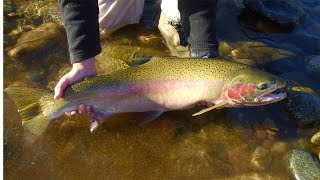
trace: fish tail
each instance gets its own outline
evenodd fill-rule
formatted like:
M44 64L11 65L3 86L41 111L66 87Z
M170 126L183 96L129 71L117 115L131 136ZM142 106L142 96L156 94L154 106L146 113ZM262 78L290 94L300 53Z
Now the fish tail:
M41 99L42 97L51 95L51 92L42 89L26 87L9 87L4 90L10 97L16 105L19 113L22 119L22 123L25 130L26 139L30 140L35 139L41 135L45 131L48 126L50 122L50 118L44 115L42 111Z

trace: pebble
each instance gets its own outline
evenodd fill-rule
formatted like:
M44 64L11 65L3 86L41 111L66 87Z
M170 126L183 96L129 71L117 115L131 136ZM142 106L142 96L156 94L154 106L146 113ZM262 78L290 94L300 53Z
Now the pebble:
M319 132L312 136L311 141L312 143L316 145L320 145L320 130Z

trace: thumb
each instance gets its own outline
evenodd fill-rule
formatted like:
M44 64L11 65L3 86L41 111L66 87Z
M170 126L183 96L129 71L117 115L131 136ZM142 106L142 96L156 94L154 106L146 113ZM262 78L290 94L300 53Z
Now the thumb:
M69 80L65 77L64 77L60 79L56 86L54 90L55 91L54 98L55 99L57 99L61 97L65 88L68 86L69 82Z

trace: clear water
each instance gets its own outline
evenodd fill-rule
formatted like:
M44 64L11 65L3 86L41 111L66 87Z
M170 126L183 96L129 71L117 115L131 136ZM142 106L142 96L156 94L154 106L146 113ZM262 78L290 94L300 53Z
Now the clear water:
M140 126L135 123L144 115L137 113L126 114L113 117L91 134L89 130L88 116L80 116L72 118L62 117L52 122L44 135L32 145L24 144L24 132L20 117L12 100L5 94L4 99L4 177L10 179L28 179L43 178L56 179L60 178L85 179L91 178L144 179L176 179L181 178L200 179L213 179L258 178L289 179L289 176L281 160L283 153L293 148L301 148L306 149L316 155L320 152L319 147L313 146L310 142L310 137L320 129L317 127L299 129L294 121L287 113L281 103L258 107L216 110L197 117L190 116L200 108L183 111L167 112L153 122ZM127 68L126 60L143 56L169 56L168 49L159 41L143 43L137 39L142 36L154 35L157 39L162 38L157 31L134 26L129 26L114 34L111 39L102 39L103 54L99 55L97 67L99 74L108 73L118 69ZM27 65L23 63L14 62L5 56L4 61L4 86L15 85L25 85L49 88L54 84L61 68L70 66L67 60L62 63L59 59L54 66L48 66L35 63ZM253 151L258 147L263 147L268 150L268 155L264 159L272 159L268 162L260 163L266 167L261 169L253 168L251 164ZM223 29L221 24L218 35L221 42L231 37L226 33L221 33ZM234 24L230 21L228 32L238 28L238 23ZM251 52L256 58L260 52L263 56L265 51L259 49ZM317 88L316 80L310 78L310 83L305 85ZM225 12L221 10L217 17L234 13L233 11ZM318 18L307 19L306 24L311 21L319 24ZM316 32L312 35L319 36L318 31L312 29L303 33ZM295 48L282 48L287 51L295 52ZM305 8L311 8L307 3ZM296 31L301 31L302 26ZM278 35L274 34L270 37Z

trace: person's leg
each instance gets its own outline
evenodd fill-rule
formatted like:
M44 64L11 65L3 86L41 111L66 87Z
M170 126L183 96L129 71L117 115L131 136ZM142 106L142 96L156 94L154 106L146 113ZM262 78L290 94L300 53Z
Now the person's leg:
M190 56L193 57L214 57L218 56L218 42L216 39L215 18L216 10L216 6L217 0L178 0L178 8L180 12L182 28L189 44Z
M102 29L105 34L110 34L118 29L125 26L129 24L135 24L139 23L143 10L144 4L144 0L98 0L99 12L99 26L101 31Z

